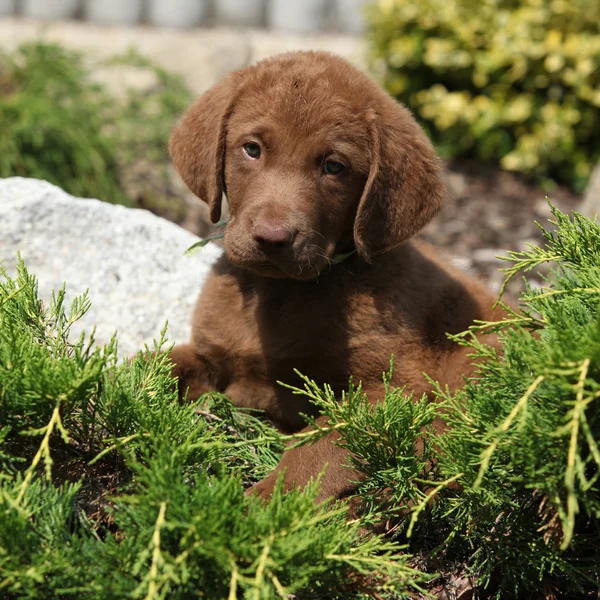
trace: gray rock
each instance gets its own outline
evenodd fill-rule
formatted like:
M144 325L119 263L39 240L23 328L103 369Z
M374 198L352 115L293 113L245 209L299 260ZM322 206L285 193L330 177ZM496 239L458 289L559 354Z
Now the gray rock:
M591 218L594 218L600 216L600 162L594 169L584 195L584 198L579 210L583 214Z
M93 307L72 332L75 339L83 329L89 332L95 324L97 344L106 343L117 330L120 358L131 355L158 336L167 319L169 341L188 341L193 306L209 269L222 251L211 243L198 254L187 258L183 252L199 238L179 227L146 211L126 208L94 200L79 199L46 182L31 179L11 178L0 181L0 263L13 275L19 251L29 271L39 277L41 298L47 299L66 282L68 301L88 289Z

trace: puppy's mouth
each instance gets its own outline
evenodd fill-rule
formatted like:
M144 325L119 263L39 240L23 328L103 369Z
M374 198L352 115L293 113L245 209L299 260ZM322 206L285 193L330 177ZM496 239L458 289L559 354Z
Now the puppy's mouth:
M312 242L305 241L295 245L283 248L270 248L264 249L253 241L245 240L238 240L236 235L229 235L226 230L224 242L226 252L230 261L240 267L254 272L264 277L279 278L288 278L305 281L314 279L331 268L335 263L332 256L336 244L331 244L331 248L324 248Z
M304 265L296 265L296 270L286 268L284 265L280 267L272 263L255 261L255 262L244 261L244 262L237 262L238 266L244 268L264 277L277 278L287 278L305 281L313 280L319 276L321 271L312 265L302 266ZM234 259L232 262L236 262Z

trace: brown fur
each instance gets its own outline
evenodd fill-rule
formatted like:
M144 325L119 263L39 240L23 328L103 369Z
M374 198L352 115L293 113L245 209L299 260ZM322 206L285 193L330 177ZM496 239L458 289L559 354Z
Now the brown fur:
M481 284L439 259L431 248L408 240L439 211L443 194L438 161L430 143L407 110L344 60L322 52L297 52L267 60L232 74L200 98L187 112L173 134L170 149L176 167L189 188L209 204L212 221L220 219L222 192L227 193L231 217L225 233L225 255L217 262L201 294L194 313L191 345L177 346L171 354L182 393L193 399L212 389L226 393L237 406L263 409L282 431L300 431L305 425L299 413L314 414L314 407L305 399L278 385L277 381L299 384L294 368L320 383L329 383L337 393L347 388L349 376L361 381L371 400L378 401L383 394L382 373L387 370L391 353L395 356L394 383L418 394L431 391L422 372L456 389L473 370L466 351L448 340L445 334L463 331L476 319L493 320L493 298ZM340 497L349 492L358 474L343 466L348 456L328 436L316 444L287 451L277 471L255 486L256 492L269 497L277 476L285 469L285 487L305 484L328 464L320 497ZM337 176L323 172L325 160L341 162L347 167ZM243 149L247 143L259 144L261 157L251 159ZM332 262L333 256L356 248L357 252L339 265Z

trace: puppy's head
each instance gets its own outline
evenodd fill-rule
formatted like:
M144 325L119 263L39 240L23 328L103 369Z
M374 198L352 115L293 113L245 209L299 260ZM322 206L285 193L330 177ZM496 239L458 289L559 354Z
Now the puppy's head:
M209 204L212 222L220 219L222 192L227 194L231 217L225 233L225 249L232 262L267 276L312 279L329 266L334 256L355 249L366 260L395 247L422 228L441 207L442 193L438 162L431 144L408 111L347 62L333 55L319 52L288 53L233 73L194 103L173 132L170 149L175 166L190 189Z

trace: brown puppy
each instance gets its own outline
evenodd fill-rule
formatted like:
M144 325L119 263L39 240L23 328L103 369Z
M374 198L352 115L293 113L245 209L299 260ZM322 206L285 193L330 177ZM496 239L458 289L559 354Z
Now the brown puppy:
M329 383L338 394L347 388L349 376L360 382L374 402L383 396L382 374L389 366L390 354L395 354L394 384L414 390L417 396L430 390L422 372L455 389L472 370L466 351L448 340L445 334L463 331L476 319L492 320L493 297L477 282L438 259L429 247L406 241L429 221L440 208L443 194L438 162L432 146L409 112L343 59L321 52L299 52L281 55L232 74L201 97L187 112L173 134L170 146L174 164L190 189L209 204L212 222L220 219L222 192L227 193L231 219L225 231L225 255L217 263L203 288L194 315L191 345L178 346L171 352L181 391L193 399L210 390L223 391L238 406L263 409L283 431L297 431L306 426L299 413L315 413L309 401L276 384L277 380L299 385L294 368L318 382ZM327 466L320 497L340 497L350 492L357 474L343 466L348 456L327 437L314 445L287 451L277 471L255 486L257 492L268 497L281 470L285 469L285 487L301 486ZM335 257L354 251L352 255L339 264Z

